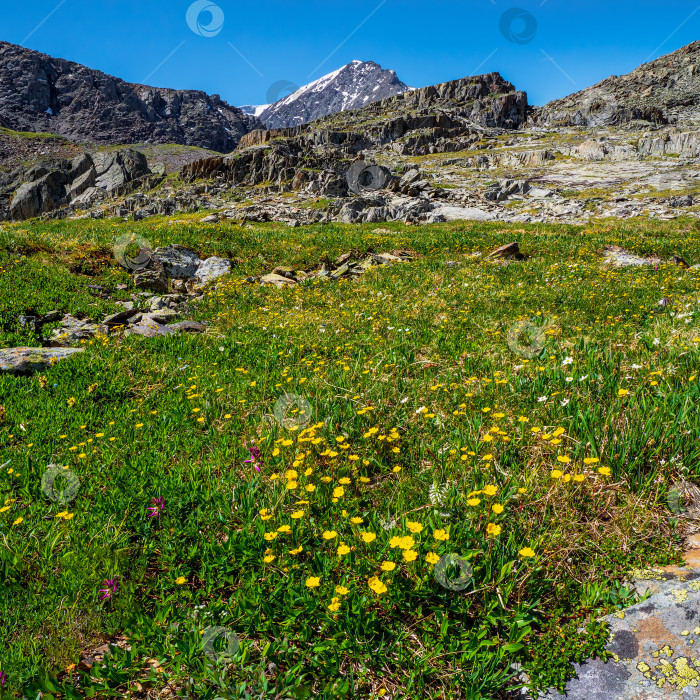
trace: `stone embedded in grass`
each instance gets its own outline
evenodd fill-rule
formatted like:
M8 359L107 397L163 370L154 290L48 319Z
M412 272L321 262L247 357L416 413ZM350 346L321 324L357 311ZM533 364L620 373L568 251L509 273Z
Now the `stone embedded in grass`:
M502 246L491 252L488 256L488 258L509 260L513 259L522 260L527 256L520 252L518 242L514 242Z
M196 275L198 269L203 262L195 252L181 245L172 244L167 246L156 248L153 255L162 265L168 278L181 279L185 279L190 278Z
M134 334L146 337L153 337L170 335L176 332L176 329L153 322L150 324L141 324L129 326L124 335L130 335Z
M133 274L133 278L134 284L137 289L144 289L162 293L168 293L168 280L164 268L160 266L147 269L139 270Z
M0 349L0 372L18 375L28 375L47 368L59 361L66 359L77 353L84 352L84 348L40 348L21 347L17 348Z
M198 322L185 320L179 322L168 325L167 328L172 330L186 332L202 332L206 330L206 324Z
M260 277L259 282L262 285L272 285L278 287L289 286L297 284L295 280L278 274L271 273Z
M61 321L61 327L53 329L49 339L50 343L55 347L59 347L72 344L95 337L99 333L107 334L109 328L105 325L97 323L92 319L78 319L70 315L65 315Z
M603 262L618 267L657 265L663 262L658 258L644 258L630 253L624 249L618 246L606 246Z
M214 256L212 256L201 263L193 276L198 280L193 286L194 289L200 289L210 282L230 272L232 263L228 260Z

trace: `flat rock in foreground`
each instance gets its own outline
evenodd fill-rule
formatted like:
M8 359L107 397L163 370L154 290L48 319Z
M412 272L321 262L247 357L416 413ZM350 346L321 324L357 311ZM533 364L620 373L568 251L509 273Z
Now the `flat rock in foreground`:
M570 700L687 700L700 697L700 561L700 550L693 550L685 554L687 566L652 569L636 572L633 584L638 591L652 594L650 598L623 611L604 618L610 625L611 638L607 648L614 656L606 662L596 659L574 666L578 677L567 684L564 696L553 690L544 697L548 700L566 698Z
M58 362L68 358L77 353L84 352L84 348L42 348L21 347L17 348L0 349L0 372L18 375L28 375L54 365Z

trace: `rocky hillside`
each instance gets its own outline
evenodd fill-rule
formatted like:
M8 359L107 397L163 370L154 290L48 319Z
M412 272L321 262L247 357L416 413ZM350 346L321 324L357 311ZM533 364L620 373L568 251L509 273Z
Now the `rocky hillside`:
M631 124L675 125L691 127L700 125L700 40L652 62L640 66L630 73L622 76L612 76L593 86L562 99L551 102L536 112L535 118L537 123L550 125L597 126Z
M409 87L400 81L393 70L383 69L373 61L364 62L356 60L327 75L300 88L293 93L255 113L268 129L297 126L339 112L361 108L371 103L408 91Z
M96 149L86 149L88 158L77 158L58 143L37 168L26 165L0 179L0 218L125 216L137 220L153 215L209 209L208 222L229 218L241 221L276 221L295 226L318 222L375 222L401 220L412 224L450 220L496 220L527 223L549 222L580 223L606 217L672 219L682 215L700 218L700 128L679 128L692 117L694 95L684 97L684 118L678 108L681 92L657 93L662 83L649 86L657 103L635 107L632 77L620 78L616 101L585 111L584 100L600 100L600 85L578 101L569 98L571 110L531 107L525 94L495 72L401 93L359 108L341 111L299 126L267 130L258 128L242 136L234 153L225 154L189 147L168 165L163 158L174 146L140 145L134 149L147 158L125 150L107 161ZM696 44L639 70L640 76L694 57ZM41 153L47 148L35 135L31 152ZM28 146L10 145L10 153L29 154Z
M55 58L8 43L0 42L0 125L20 131L54 133L74 141L100 144L167 143L196 146L226 153L234 150L241 136L262 125L258 120L221 100L219 96L193 90L174 90L129 83L73 62Z

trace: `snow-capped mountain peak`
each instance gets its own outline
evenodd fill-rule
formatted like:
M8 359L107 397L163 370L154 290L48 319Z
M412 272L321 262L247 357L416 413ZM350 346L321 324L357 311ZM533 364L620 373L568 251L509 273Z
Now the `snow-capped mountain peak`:
M264 106L261 110L249 111L253 107L245 106L240 109L250 114L255 114L269 128L277 128L295 126L341 111L363 107L368 104L409 90L408 86L400 81L393 70L384 70L377 64L371 61L354 60L340 68L299 88L292 93L270 105Z

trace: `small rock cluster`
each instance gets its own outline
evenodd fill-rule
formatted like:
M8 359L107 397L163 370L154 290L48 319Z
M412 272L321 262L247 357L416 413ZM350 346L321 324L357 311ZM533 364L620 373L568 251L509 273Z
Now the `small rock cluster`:
M164 247L159 247L154 252L146 251L148 256L148 263L144 265L139 265L138 269L134 269L133 276L134 283L137 288L150 290L160 293L167 293L171 290L183 293L192 293L200 290L209 283L230 272L231 268L231 261L214 256L203 260L194 252L181 245L174 244Z
M251 277L246 280L252 283L257 281L262 285L272 285L278 287L291 286L303 281L315 279L329 281L344 279L354 279L359 277L372 267L398 262L406 262L415 258L416 254L411 251L403 250L396 250L391 253L375 253L371 251L363 254L358 250L353 250L339 256L333 263L325 252L322 256L320 262L316 269L308 270L298 270L288 267L277 267L270 273L257 278Z
M62 318L60 327L53 330L48 342L52 347L61 347L74 344L116 331L124 331L125 335L139 335L150 337L175 334L182 331L189 332L203 332L206 328L205 324L181 319L187 297L182 295L167 295L160 297L151 297L148 301L148 308L142 311L134 307L133 302L121 302L126 308L122 311L109 315L99 322L92 318L80 319L67 315Z

